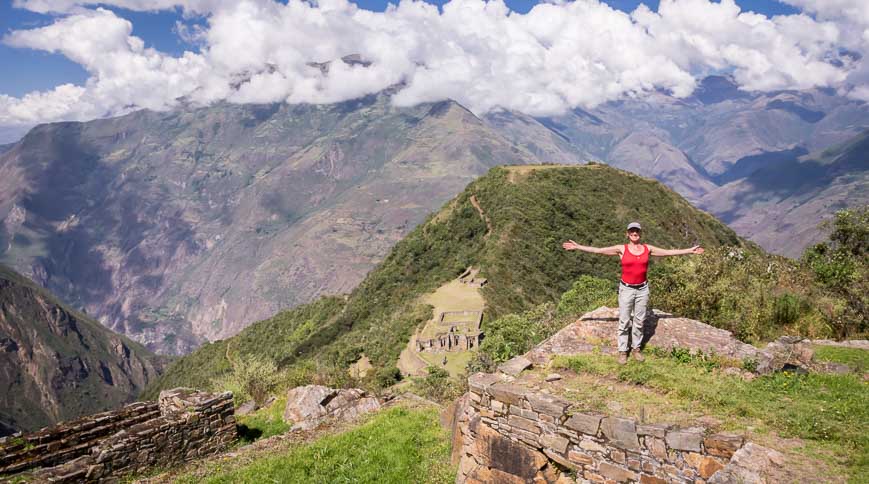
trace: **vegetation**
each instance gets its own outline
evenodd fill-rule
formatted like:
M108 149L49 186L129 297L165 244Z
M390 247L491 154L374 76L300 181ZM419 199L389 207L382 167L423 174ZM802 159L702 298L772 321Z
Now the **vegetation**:
M827 315L836 336L860 335L869 332L869 205L855 209L838 211L832 223L833 229L828 241L816 245L806 250L803 257L803 263L811 269L817 282L827 288L844 301L829 308Z
M238 428L240 437L243 443L249 443L255 440L285 433L291 426L283 421L283 412L286 406L286 397L281 397L276 399L272 404L249 414L237 417Z
M263 357L251 355L245 355L232 362L232 371L223 374L212 381L211 388L217 391L232 390L234 399L236 405L252 399L257 406L262 406L271 394L278 386L282 379L274 362Z
M844 462L854 482L865 482L869 475L869 437L865 433L869 420L869 388L856 373L846 375L777 373L747 381L717 370L726 363L713 356L692 356L689 352L676 350L672 352L650 351L644 364L632 362L624 366L618 365L614 357L595 354L556 359L555 366L636 386L637 392L619 390L609 392L606 384L586 385L574 395L587 405L607 409L615 400L626 409L648 417L647 411L671 412L671 415L655 415L652 420L670 421L678 412L688 412L695 415L711 415L721 419L726 427L742 430L750 428L759 433L773 432L784 437L795 437L812 442L816 449L827 449L832 452L834 462ZM837 348L850 355L849 359L865 360L867 351Z
M336 386L361 385L377 390L398 381L392 368L413 331L432 316L424 297L472 265L483 269L489 282L481 291L486 301L485 338L478 356L469 363L470 370L484 370L527 350L584 312L602 305L615 306L615 283L619 267L617 258L563 251L561 241L571 238L583 244L604 246L622 242L624 227L629 220L642 219L648 240L662 247L684 247L700 243L708 249L702 257L679 257L653 261L649 278L653 281L652 306L729 330L744 341L758 343L788 332L820 338L865 331L865 319L856 318L851 301L864 302L868 291L844 293L849 286L825 281L852 280L865 273L865 219L853 214L838 225L831 242L808 263L773 256L738 238L731 230L707 214L698 211L659 183L594 163L583 167L532 169L495 168L472 184L439 212L400 241L385 260L347 297L327 297L255 324L229 340L210 344L176 362L149 392L176 385L204 386L232 368L225 355L258 354L274 362L288 378L280 387L315 382ZM365 381L352 381L346 370L364 352L376 369ZM849 247L850 269L824 270L838 255ZM474 194L492 229L469 201ZM823 273L848 274L825 279Z
M435 366L431 366L427 368L427 376L420 378L413 378L410 390L414 393L434 401L444 403L454 400L467 391L466 380L464 379L451 378L450 373L445 369Z
M437 410L396 407L378 413L361 426L340 434L325 436L312 443L293 448L286 452L257 460L248 465L225 472L216 471L203 481L210 483L315 482L370 482L449 483L454 481L456 469L449 464L450 454L448 433L439 425ZM181 476L176 482L203 482L199 476Z
M838 363L847 365L854 371L861 374L869 373L869 351L851 348L831 346L817 346L814 351L814 359L817 361Z

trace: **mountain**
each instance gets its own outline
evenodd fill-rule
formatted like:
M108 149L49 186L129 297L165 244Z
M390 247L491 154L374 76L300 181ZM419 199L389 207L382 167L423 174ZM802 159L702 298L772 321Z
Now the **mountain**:
M15 430L32 431L57 422L109 409L134 400L146 385L155 379L163 368L164 360L124 337L110 331L92 319L60 302L46 291L7 267L0 265L0 386L5 390L0 396L0 432L10 433Z
M869 106L865 102L844 98L831 89L761 92L740 90L731 77L711 76L702 80L692 96L681 100L661 91L646 96L607 103L588 111L575 109L560 116L537 118L506 111L488 115L486 119L493 128L512 141L531 150L539 146L540 156L553 161L569 158L597 160L661 181L694 203L700 203L711 212L772 252L794 255L812 241L822 236L818 229L809 225L831 215L833 209L857 205L859 197L850 196L863 185L848 182L837 183L824 190L813 190L810 197L802 197L800 204L811 204L813 213L799 223L785 222L779 233L791 238L792 245L784 251L779 241L748 228L756 222L756 217L746 223L739 223L723 202L713 203L722 191L719 187L748 176L764 166L773 170L787 169L785 161L845 143L869 128ZM787 217L790 204L767 204L764 212L769 226L780 226L773 220ZM848 179L842 169L851 170L853 176L860 176L855 164L838 165L835 178ZM748 184L758 189L757 198L763 199L764 187Z
M649 242L664 247L684 247L699 243L708 247L733 246L756 250L754 245L741 240L732 230L708 214L692 207L687 201L658 182L600 164L570 167L547 165L492 168L394 246L390 253L347 297L326 297L254 324L232 338L208 344L176 361L148 391L152 396L161 388L183 385L207 387L211 379L230 369L230 362L248 354L272 359L287 368L294 368L300 382L330 373L347 375L344 369L364 353L378 369L393 366L416 326L430 319L432 308L423 302L423 297L461 274L468 266L478 267L488 282L481 290L486 306L484 321L558 299L580 275L588 274L616 281L620 265L616 259L562 250L561 243L570 238L584 244L611 245L624 242L624 228L631 220L641 220Z
M717 215L743 236L752 239L772 252L798 258L805 247L820 241L823 234L817 227L839 209L869 204L869 129L848 141L811 154L797 150L767 161L746 176L726 184L709 193L700 200L701 207Z
M128 335L155 351L174 354L186 353L205 341L231 336L250 323L325 294L344 293L354 288L394 243L477 176L497 164L536 163L536 156L504 139L463 107L451 101L396 108L386 93L331 105L223 105L161 113L144 111L117 118L80 123L56 123L36 127L0 157L0 259L95 317L109 328Z

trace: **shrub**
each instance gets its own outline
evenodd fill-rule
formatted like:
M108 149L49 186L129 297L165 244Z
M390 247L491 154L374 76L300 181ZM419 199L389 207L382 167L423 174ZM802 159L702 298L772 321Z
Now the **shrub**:
M558 304L557 311L559 315L579 315L603 306L616 307L618 304L615 284L611 281L584 274L572 285L571 289L563 294Z
M212 388L217 391L228 390L233 392L235 403L239 404L251 399L259 406L263 404L277 386L281 379L276 364L272 361L262 357L250 355L245 355L232 362L232 371L212 380Z
M455 399L462 395L465 391L463 382L450 377L449 372L441 368L434 366L427 367L427 375L420 379L415 379L414 390L421 395L432 400L440 402L447 402Z
M374 374L374 383L377 388L381 389L389 387L402 380L402 376L401 372L395 365L378 369Z
M555 306L551 303L545 303L520 314L510 314L497 319L484 326L485 336L480 346L480 355L477 359L488 358L493 365L502 362L528 351L535 345L562 328L570 318L557 317ZM479 361L473 364L483 363Z

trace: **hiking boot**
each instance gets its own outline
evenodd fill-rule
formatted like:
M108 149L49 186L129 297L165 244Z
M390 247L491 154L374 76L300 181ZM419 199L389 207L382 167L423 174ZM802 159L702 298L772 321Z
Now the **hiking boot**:
M618 364L623 365L627 364L628 357L628 353L626 352L619 352L618 360Z
M644 357L639 349L637 349L633 351L633 353L634 359L639 362L643 362L646 358Z

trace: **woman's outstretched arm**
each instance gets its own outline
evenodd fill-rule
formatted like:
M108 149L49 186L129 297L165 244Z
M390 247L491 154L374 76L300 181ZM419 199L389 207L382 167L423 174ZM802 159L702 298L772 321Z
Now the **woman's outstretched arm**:
M663 249L647 244L649 248L651 256L662 257L684 255L701 254L705 251L701 246L694 246L690 248L684 249Z
M569 240L561 245L566 250L576 250L603 255L612 255L610 256L620 255L622 246L617 245L608 247L600 248L588 246L584 246L577 244L574 240Z

